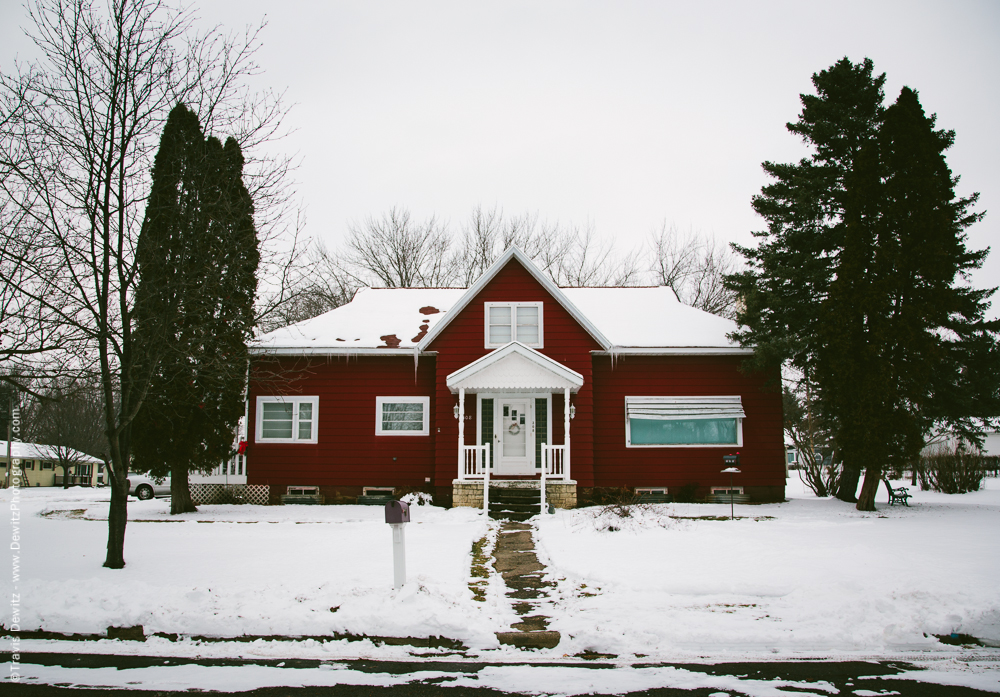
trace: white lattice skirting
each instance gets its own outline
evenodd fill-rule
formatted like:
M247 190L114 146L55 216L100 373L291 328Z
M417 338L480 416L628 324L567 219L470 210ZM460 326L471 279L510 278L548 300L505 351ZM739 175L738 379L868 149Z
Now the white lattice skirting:
M208 504L244 504L265 505L269 504L269 485L217 484L199 484L191 483L189 487L193 503L197 505Z

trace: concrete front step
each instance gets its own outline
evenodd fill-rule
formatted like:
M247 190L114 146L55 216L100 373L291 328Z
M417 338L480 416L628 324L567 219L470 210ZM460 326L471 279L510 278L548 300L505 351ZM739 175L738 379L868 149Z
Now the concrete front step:
M489 514L490 518L496 520L507 520L523 522L528 520L538 513L522 513L507 511L493 511L491 510Z
M540 502L528 503L517 503L506 501L495 502L490 500L489 505L490 511L500 511L525 512L537 514L540 510Z

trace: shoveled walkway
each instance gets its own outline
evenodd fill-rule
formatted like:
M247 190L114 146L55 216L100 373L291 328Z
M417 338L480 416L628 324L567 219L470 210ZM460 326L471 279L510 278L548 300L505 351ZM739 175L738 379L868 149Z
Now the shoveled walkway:
M514 600L514 611L523 618L511 626L512 631L496 633L500 643L525 648L553 648L560 642L560 632L548 631L548 617L537 613L540 604L548 598L547 588L553 584L542 579L545 568L537 559L531 526L526 523L503 521L493 553L495 569L502 577L508 589L507 596Z

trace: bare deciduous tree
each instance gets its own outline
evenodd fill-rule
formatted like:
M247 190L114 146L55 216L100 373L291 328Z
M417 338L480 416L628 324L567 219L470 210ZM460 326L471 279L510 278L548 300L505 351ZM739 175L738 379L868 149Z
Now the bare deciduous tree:
M362 224L352 223L348 229L348 237L341 267L347 273L353 276L359 284L376 285L389 288L404 287L432 287L448 285L454 276L453 260L450 253L451 239L446 228L433 217L423 223L414 222L408 210L393 208L379 218L370 217Z
M703 237L692 231L683 235L673 226L664 225L650 238L651 271L656 283L670 287L682 303L732 319L735 317L737 298L735 293L725 288L723 282L725 275L735 272L737 265L736 258L727 246L718 244L713 238Z
M79 465L89 464L89 457L105 457L108 449L104 426L103 409L99 386L92 384L62 384L58 381L41 391L41 397L33 399L27 411L27 439L36 443L42 456L55 462L62 471L63 487L68 488L74 474L79 475Z
M648 266L639 250L620 255L612 240L599 238L592 224L581 228L538 223L538 215L507 216L499 207L487 208L476 206L454 242L447 228L432 218L424 223L414 223L408 210L395 207L379 218L370 218L362 225L351 225L344 251L331 251L321 243L314 246L282 306L265 325L268 330L319 315L348 302L360 286L404 287L471 286L510 246L517 246L560 287L631 286L650 282L670 286L682 302L716 314L732 318L737 298L723 287L722 277L736 268L735 258L726 247L692 233L684 236L665 226L652 237Z
M5 216L17 225L6 233L35 244L19 267L14 257L0 259L0 270L11 294L21 299L13 307L43 327L62 327L75 352L73 370L95 374L100 383L112 489L106 567L123 568L131 423L145 396L149 371L155 368L156 356L137 357L131 329L136 266L134 251L149 187L151 163L168 111L180 101L194 106L212 131L236 137L249 155L247 165L252 191L265 224L288 197L282 186L288 161L253 158L254 146L277 135L284 110L277 95L253 95L245 89L246 78L259 70L254 61L258 33L252 29L242 36L224 35L217 29L195 34L192 13L154 0L36 0L30 5L31 35L42 56L37 64L17 66L13 74L0 74L0 93L4 104L17 103L17 111L0 126L0 158Z
M832 429L816 408L812 385L805 377L783 387L784 431L795 447L804 483L819 497L832 496L837 490L840 482L841 470Z

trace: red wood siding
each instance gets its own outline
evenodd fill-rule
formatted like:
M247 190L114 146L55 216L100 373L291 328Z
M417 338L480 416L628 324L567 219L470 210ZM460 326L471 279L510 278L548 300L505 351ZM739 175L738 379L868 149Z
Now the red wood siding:
M739 451L743 474L735 476L734 485L755 487L784 487L785 459L783 444L781 396L776 387L767 385L765 374L745 375L739 369L742 358L720 356L688 357L618 356L613 363L610 357L594 357L595 422L594 439L594 485L599 487L680 486L696 483L701 487L729 485L728 475L721 475L723 454ZM679 448L627 448L625 442L625 396L707 396L711 395L740 395L745 413L742 447Z
M434 390L435 362L433 357L422 357L415 374L413 357L365 356L283 360L278 374L298 376L290 381L272 379L251 381L248 433L248 484L271 484L272 495L284 493L286 485L307 485L355 487L368 486L425 487L425 477L433 476L434 428L428 436L375 436L377 396L430 396L429 420L433 418L436 399ZM318 444L256 444L256 397L278 395L319 395Z
M578 395L571 397L577 409L575 419L571 422L572 476L582 486L593 486L593 399L591 350L601 349L599 345L586 331L534 278L518 261L512 259L442 332L429 346L429 350L438 352L436 364L436 426L435 485L450 487L458 472L458 425L451 412L458 399L446 388L446 376L489 352L484 346L484 302L543 302L543 348L539 351L584 376L584 384ZM473 418L465 422L467 445L474 443L478 416L475 412L475 396L467 396L466 413L473 413ZM563 414L560 401L553 404L552 418L557 444L561 444Z

